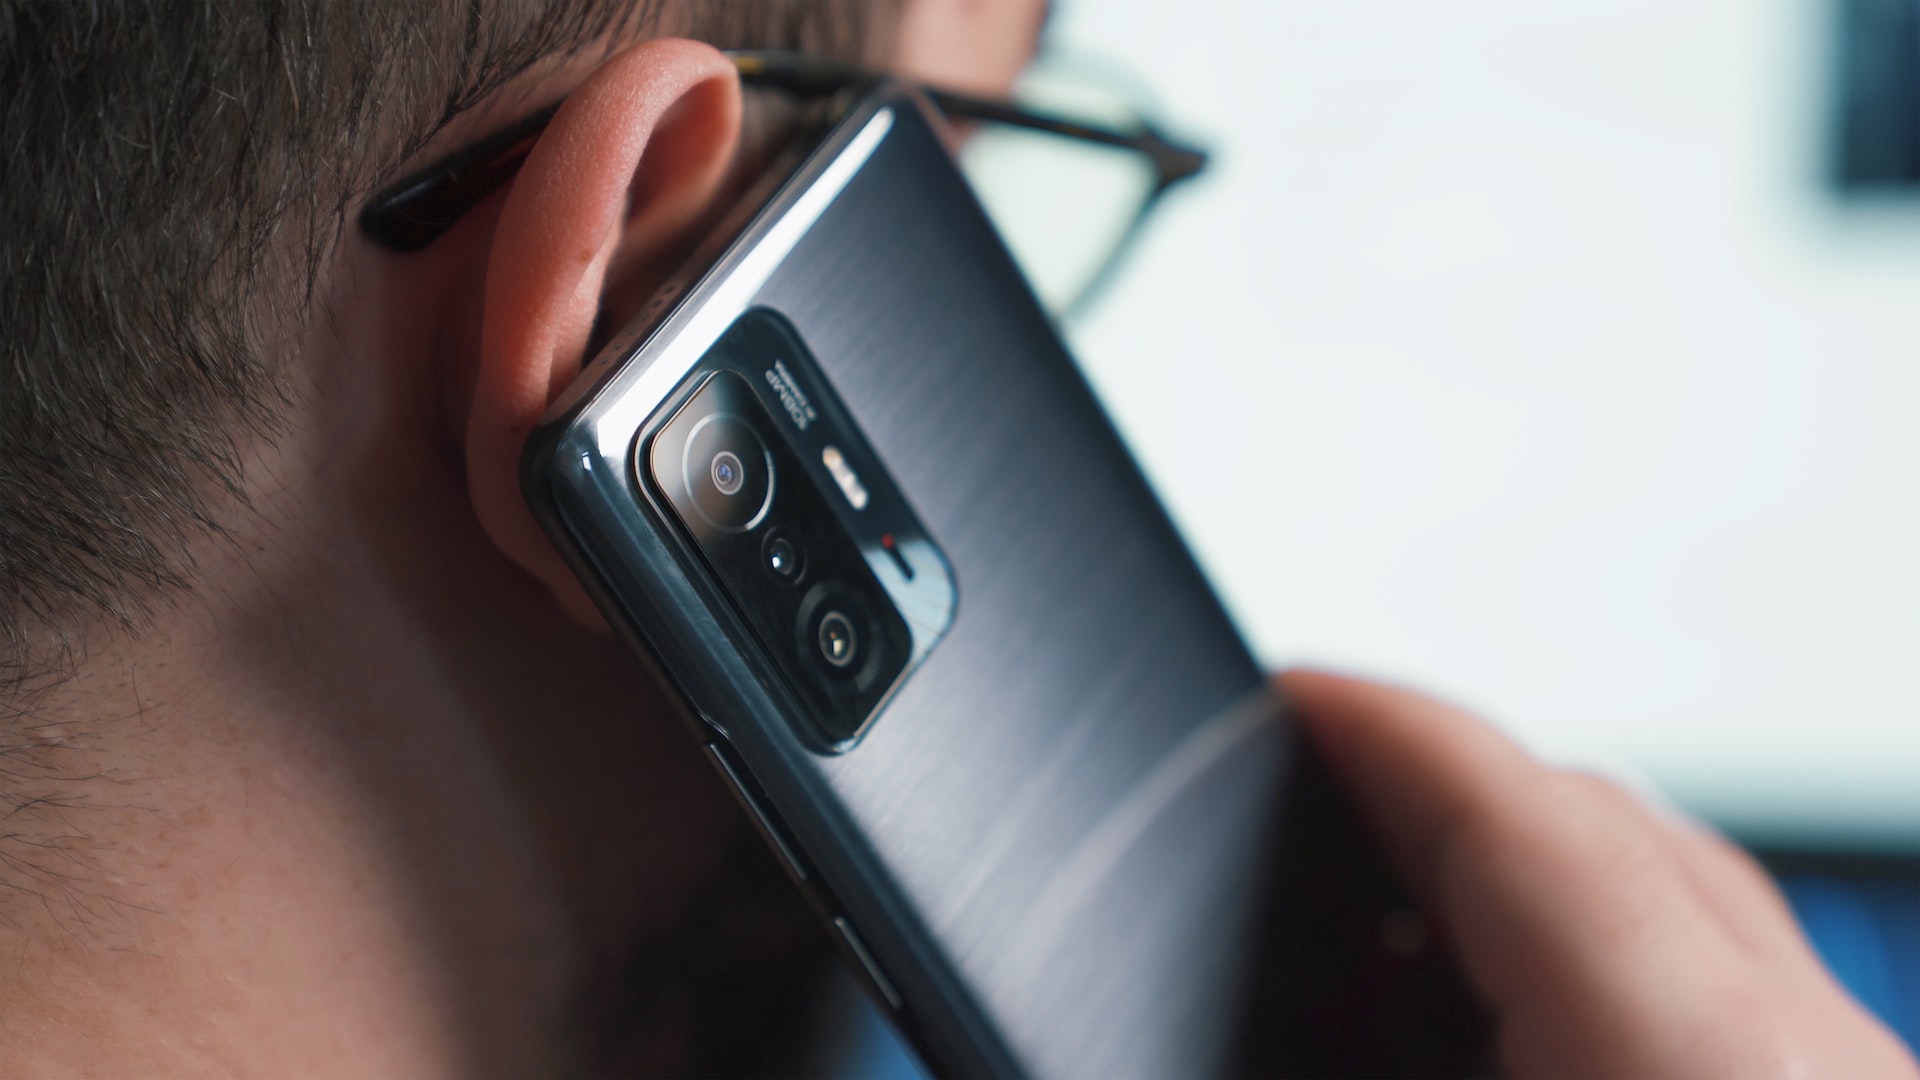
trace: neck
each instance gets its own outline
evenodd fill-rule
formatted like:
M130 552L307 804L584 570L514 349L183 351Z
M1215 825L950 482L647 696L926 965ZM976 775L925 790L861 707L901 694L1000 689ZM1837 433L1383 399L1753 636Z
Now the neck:
M370 484L307 483L258 500L246 523L197 554L198 585L135 641L98 635L79 670L32 714L30 768L1 778L19 804L0 841L0 949L22 960L0 979L0 1054L52 1052L48 1065L80 1066L87 1047L145 1049L139 1071L212 1065L238 1071L384 1074L552 1070L581 996L608 977L599 966L675 926L732 820L668 704L612 639L564 624L548 598L487 547L430 453ZM6 1047L17 1031L91 1036ZM93 1061L94 1071L129 1071L135 1064Z

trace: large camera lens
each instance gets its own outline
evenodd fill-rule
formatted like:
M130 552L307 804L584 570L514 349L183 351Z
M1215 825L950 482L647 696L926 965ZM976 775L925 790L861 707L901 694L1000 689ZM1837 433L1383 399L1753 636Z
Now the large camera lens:
M735 416L717 413L701 419L686 441L683 469L685 483L700 516L722 530L741 531L757 525L769 504L773 481L772 462L763 442L751 426Z

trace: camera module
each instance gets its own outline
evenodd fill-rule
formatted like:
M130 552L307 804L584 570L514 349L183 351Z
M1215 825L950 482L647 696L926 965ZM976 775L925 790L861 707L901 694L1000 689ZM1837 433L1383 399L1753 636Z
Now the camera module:
M952 581L924 571L942 566L881 465L789 326L768 310L756 309L742 316L682 386L686 398L663 420L642 428L633 447L635 479L666 505L728 601L712 613L725 634L749 633L760 646L742 654L763 677L780 677L796 695L798 729L816 749L839 752L863 731L919 656L952 618ZM912 544L920 572L895 548L897 536ZM804 406L807 426L793 416L794 401Z
M686 440L683 464L684 479L695 509L708 523L727 531L744 531L758 524L770 502L773 480L773 465L765 445L752 427L737 416L717 412L701 419Z

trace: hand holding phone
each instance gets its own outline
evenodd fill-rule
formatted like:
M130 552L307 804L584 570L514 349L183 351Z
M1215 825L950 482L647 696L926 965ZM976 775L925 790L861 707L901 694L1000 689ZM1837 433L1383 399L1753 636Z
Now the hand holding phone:
M1283 679L1289 698L1338 772L1348 780L1427 905L1450 932L1466 970L1499 1019L1503 1064L1511 1075L1915 1077L1920 1071L1902 1043L1840 988L1806 941L1780 893L1753 859L1701 826L1658 811L1602 777L1547 768L1478 719L1420 694L1358 680L1300 670Z

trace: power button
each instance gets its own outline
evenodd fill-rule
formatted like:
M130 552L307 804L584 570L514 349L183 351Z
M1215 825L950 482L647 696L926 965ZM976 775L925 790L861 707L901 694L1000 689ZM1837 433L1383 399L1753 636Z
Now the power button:
M849 920L842 916L835 916L831 923L847 949L890 1007L896 1011L903 1009L903 1002L897 991L886 977L865 944L854 930Z
M785 835L776 818L767 810L744 768L725 745L709 741L703 745L709 759L769 845L774 848L787 871L798 882L805 884L809 877L794 847Z

